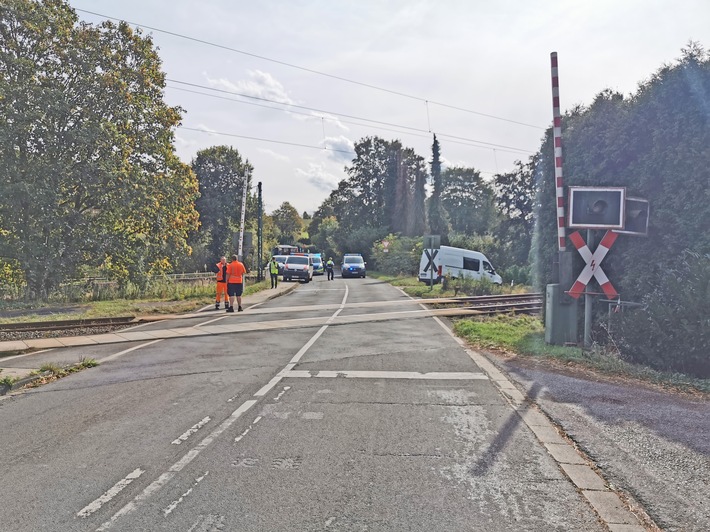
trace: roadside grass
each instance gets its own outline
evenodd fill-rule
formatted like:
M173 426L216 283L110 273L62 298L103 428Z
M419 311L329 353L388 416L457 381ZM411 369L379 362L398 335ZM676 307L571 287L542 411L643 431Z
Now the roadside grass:
M0 379L0 388L5 387L9 388L10 387L16 382L17 378L9 375L7 375L1 378ZM0 373L2 372L2 368L0 368Z
M43 365L37 370L32 372L30 375L40 377L30 382L23 387L28 388L35 388L54 381L85 369L98 366L99 364L95 359L83 357L78 363L61 366L55 363L48 363Z
M442 284L436 284L431 287L424 283L420 282L416 276L396 276L384 274L377 272L368 272L368 276L384 281L392 285L400 288L412 297L423 298L442 298L463 296L467 293L472 295L495 294L513 294L526 293L531 291L530 287L523 285L518 285L512 286L506 285L498 286L488 282L476 281L463 281L457 284L452 281L448 289L444 289Z
M104 317L119 317L162 314L175 314L192 312L210 304L214 304L215 296L215 287L211 284L207 286L195 286L190 288L177 286L175 291L166 291L162 297L153 297L138 299L121 299L97 301L91 301L72 305L64 303L60 304L42 303L28 310L15 316L0 318L0 324L7 324L21 322L34 322L97 318ZM270 287L270 281L265 281L249 283L245 286L244 295L249 295ZM4 305L2 310L13 310L12 306ZM17 305L15 309L22 309L23 305Z
M529 316L505 315L497 315L490 317L457 320L454 324L454 333L474 346L482 349L501 350L528 357L548 360L589 369L607 375L637 379L667 388L688 392L710 393L710 379L698 379L683 374L662 372L643 366L629 363L619 358L618 353L598 348L586 350L576 347L555 346L546 344L544 338L544 326L540 318Z

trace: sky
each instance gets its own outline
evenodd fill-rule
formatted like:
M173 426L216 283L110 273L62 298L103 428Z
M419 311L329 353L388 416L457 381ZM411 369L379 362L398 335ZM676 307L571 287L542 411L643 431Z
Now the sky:
M286 200L300 212L314 212L343 178L354 156L353 146L368 135L399 141L430 162L433 133L439 139L444 166L474 167L487 179L513 169L516 161L526 162L539 148L545 131L552 123L550 53L558 53L561 111L590 104L598 93L607 88L629 95L663 65L675 62L690 39L710 49L710 0L138 0L68 0L82 21L124 20L151 36L159 52L168 81L164 96L168 104L183 108L182 125L176 131L176 152L188 165L200 150L217 145L230 145L254 166L253 183L262 182L265 211L270 214Z

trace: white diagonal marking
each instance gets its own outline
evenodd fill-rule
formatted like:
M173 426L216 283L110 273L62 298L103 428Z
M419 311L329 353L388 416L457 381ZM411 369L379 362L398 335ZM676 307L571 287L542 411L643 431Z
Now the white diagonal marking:
M104 504L112 499L134 480L140 477L145 471L139 468L137 468L123 479L116 483L113 487L108 490L100 497L85 507L77 513L78 517L86 518L87 517L101 508Z

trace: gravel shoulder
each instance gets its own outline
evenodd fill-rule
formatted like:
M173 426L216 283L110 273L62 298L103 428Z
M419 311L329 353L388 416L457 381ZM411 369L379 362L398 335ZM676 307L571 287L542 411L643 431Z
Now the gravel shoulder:
M678 392L630 379L612 377L555 362L487 352L487 357L525 391L540 390L535 399L540 408L558 425L597 466L607 481L627 495L630 503L641 507L663 531L710 531L710 398L705 395Z

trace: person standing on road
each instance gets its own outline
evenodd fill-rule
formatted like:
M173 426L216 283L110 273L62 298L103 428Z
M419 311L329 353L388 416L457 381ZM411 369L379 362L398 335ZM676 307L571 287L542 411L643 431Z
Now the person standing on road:
M333 280L334 278L334 263L332 257L329 257L329 258L325 265L328 280Z
M225 256L222 256L220 262L213 267L212 271L216 273L216 297L215 310L220 309L220 302L223 297L225 308L229 308L229 302L227 290L227 277L226 273L227 267L227 260Z
M238 259L238 255L233 255L232 260L227 266L227 289L229 297L229 306L226 311L234 313L234 302L236 297L239 312L244 311L241 305L244 281L243 283L243 277L246 272L246 268Z
M271 281L271 289L277 288L278 282L279 265L274 256L272 258L269 264L269 268Z

